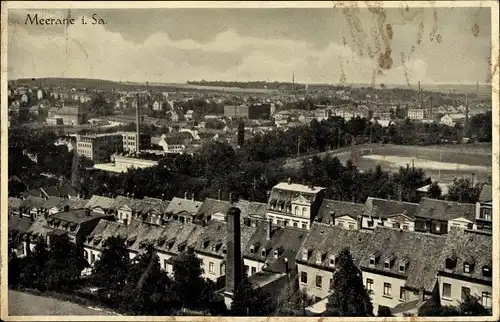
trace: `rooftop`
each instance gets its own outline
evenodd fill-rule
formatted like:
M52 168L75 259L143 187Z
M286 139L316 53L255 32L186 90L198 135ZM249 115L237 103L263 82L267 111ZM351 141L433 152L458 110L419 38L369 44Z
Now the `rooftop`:
M486 184L484 185L483 185L479 199L480 202L487 202L492 201L492 185Z
M323 199L323 201L318 212L316 219L318 222L327 223L332 220L332 212L337 218L346 215L348 215L354 218L357 218L357 216L362 214L365 206L364 204L355 203L343 201L333 200L327 199Z
M314 186L312 187L305 185L295 183L281 182L274 186L273 188L290 191L306 193L315 194L327 188L322 187L318 187Z
M464 218L468 219L472 221L475 219L475 214L476 208L475 204L467 204L449 201L426 198L422 198L419 204L418 210L415 216L446 221L459 218Z
M91 212L87 213L87 209L75 209L77 210L73 210L66 212L60 212L52 214L49 218L51 218L78 224L91 220L98 218L100 218L106 216L99 213Z
M409 217L414 217L420 204L392 200L369 197L365 203L365 208L364 215L369 216L375 217L386 218L392 215L399 214L404 214Z

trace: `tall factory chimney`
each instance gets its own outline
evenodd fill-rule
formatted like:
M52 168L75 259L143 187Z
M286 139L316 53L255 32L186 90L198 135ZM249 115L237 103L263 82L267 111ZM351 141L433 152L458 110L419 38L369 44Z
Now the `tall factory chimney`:
M227 217L227 232L226 247L227 251L226 258L226 283L224 293L224 300L227 307L230 308L234 295L235 290L241 282L243 278L243 269L241 251L241 241L240 218L241 213L240 208L232 207L228 210Z
M295 95L295 81L294 76L294 72L293 70L292 81L292 87L293 95Z
M418 106L420 109L421 105L421 85L419 80L418 82Z
M429 112L428 110L429 115L428 118L431 119L432 119L432 107L433 109L432 102L433 100L431 96L429 99Z
M465 97L465 122L466 126L467 126L469 118L469 110L468 99L468 95L466 92Z
M139 104L140 106L139 98L139 94L136 94L136 144L135 149L136 147L136 153L138 153L140 148L140 115Z
M476 82L476 96L479 97L479 84L480 83Z

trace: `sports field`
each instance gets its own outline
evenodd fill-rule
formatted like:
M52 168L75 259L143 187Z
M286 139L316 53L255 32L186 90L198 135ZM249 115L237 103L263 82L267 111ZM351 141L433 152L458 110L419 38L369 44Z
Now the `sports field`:
M379 165L385 170L392 171L397 171L400 167L404 167L408 164L422 169L433 179L442 182L451 182L455 177L470 176L474 173L478 180L487 180L492 171L492 153L491 145L485 144L471 145L473 144L461 145L425 146L405 146L372 144L357 146L356 148L362 155L358 163L358 167L362 170L372 169ZM339 153L335 151L328 152L320 155L329 154L333 156L337 156L343 164L351 157L350 149L342 149L343 151ZM297 159L292 159L287 162L289 166L298 166Z

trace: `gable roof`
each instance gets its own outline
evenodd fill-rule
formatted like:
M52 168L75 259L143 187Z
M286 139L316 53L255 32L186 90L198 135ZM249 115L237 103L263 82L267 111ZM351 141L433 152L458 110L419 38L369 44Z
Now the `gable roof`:
M486 277L482 275L482 268L487 265L491 272L492 266L492 255L493 251L492 236L489 234L483 234L477 231L465 230L453 230L448 233L446 241L440 257L437 261L439 270L445 272L465 277L470 277L490 283L493 277ZM452 256L456 257L457 261L456 265L452 270L446 269L445 261ZM464 263L474 261L474 267L471 273L464 273Z
M413 203L404 202L393 200L382 199L370 197L369 196L365 203L365 207L363 215L368 216L384 218L396 214L405 213L408 217L413 218L417 211L419 204Z
M182 212L186 212L192 215L198 214L197 213L202 204L202 202L198 201L193 201L190 199L186 199L175 197L174 197L169 204L166 210L166 212L170 212L173 214L178 214Z
M95 195L93 195L86 203L84 207L84 208L91 209L98 207L104 209L110 209L113 204L114 200L111 198L103 196Z
M98 213L92 212L87 213L87 209L74 209L76 210L71 210L67 212L60 212L52 214L48 218L52 219L56 219L67 222L79 224L85 222L99 218L105 217L109 216Z
M55 207L60 207L64 199L59 197L50 197L43 203L42 207L46 209L49 209Z
M247 244L242 250L242 255L246 258L262 261L265 261L267 264L264 270L279 273L286 273L286 268L284 259L287 258L289 268L295 267L295 258L308 232L292 227L283 227L271 225L271 236L269 240L267 240L267 236L270 222L262 221L257 228ZM266 255L263 259L261 252L264 248L266 251ZM250 251L251 246L257 246L252 254ZM274 252L277 250L278 258L274 258Z
M364 204L355 203L328 199L324 199L319 209L316 219L318 222L327 223L332 221L332 213L337 217L341 217L345 215L348 215L353 218L357 218L357 216L362 214L365 206Z
M43 198L31 196L27 196L21 203L21 207L26 208L38 208L36 209L43 207L44 202L45 204L45 199Z
M301 262L305 262L302 259L302 253L305 251L310 252L306 263L324 267L328 267L329 263L329 256L335 256L345 248L349 248L354 261L357 265L363 257L372 235L371 232L356 230L348 230L326 224L314 222L296 257ZM318 254L324 258L321 262L321 264L317 264L316 259Z
M371 239L368 244L367 251L360 262L360 268L365 268L374 269L380 273L387 272L398 275L406 279L406 286L418 289L425 288L426 291L432 292L439 263L438 261L442 250L446 241L446 237L427 233L422 233L397 229L381 226L377 226L374 231ZM370 259L371 255L377 253L379 256L379 261L374 266L370 266ZM384 268L385 260L390 258L394 260L392 267L388 269ZM407 267L404 272L399 272L399 261L406 261Z
M479 201L481 202L485 202L492 201L492 185L486 184L482 187L481 193L479 197Z
M206 198L201 205L198 210L196 214L197 219L207 218L208 214L210 216L215 213L221 213L226 214L230 207L230 205L229 201L223 200L219 200L208 198Z
M57 196L55 197L65 196L69 196L76 197L77 195L76 191L68 184L66 183L62 183L62 184L54 186L41 188L41 189L48 197Z
M419 204L417 213L414 215L418 217L433 219L446 221L459 218L465 218L474 221L475 217L476 206L473 204L466 204L455 202L426 198L422 198Z

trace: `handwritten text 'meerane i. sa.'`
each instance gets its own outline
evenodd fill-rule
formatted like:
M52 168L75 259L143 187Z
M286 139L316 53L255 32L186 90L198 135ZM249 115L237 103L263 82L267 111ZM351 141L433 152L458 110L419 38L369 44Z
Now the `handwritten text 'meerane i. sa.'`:
M80 20L73 18L42 18L38 17L38 14L30 15L32 14L27 14L25 24L38 25L74 25L78 23L83 25L87 25L90 21L90 24L95 25L99 24L101 25L108 24L103 18L99 18L97 14L93 14L88 22L86 17L82 16Z

